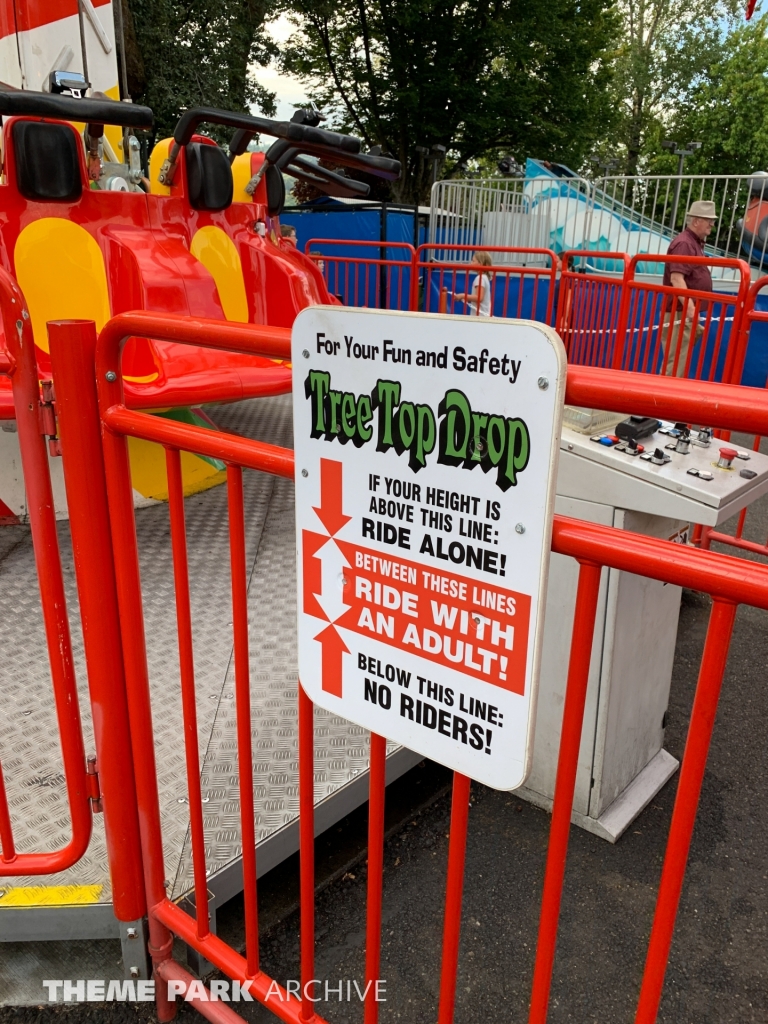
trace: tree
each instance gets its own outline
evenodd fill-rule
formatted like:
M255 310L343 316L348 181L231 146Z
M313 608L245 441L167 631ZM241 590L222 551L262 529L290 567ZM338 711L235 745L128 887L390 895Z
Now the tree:
M686 160L686 172L701 174L743 174L760 169L768 169L768 14L732 32L725 42L720 60L708 67L677 112L670 128L670 134L677 139L702 141L701 149ZM666 170L664 157L656 156L652 166L658 174Z
M207 105L235 111L246 111L255 106L268 115L275 113L274 95L259 85L250 69L253 64L266 64L275 52L274 45L264 32L264 24L272 9L271 0L122 0L129 85L132 99L150 106L156 115L156 137L169 136L181 113L192 106Z
M329 113L332 126L358 135L369 145L379 145L403 163L403 178L394 186L398 200L425 200L431 183L432 161L419 147L445 146L447 155L442 174L459 174L468 162L500 148L578 163L611 116L606 93L611 44L617 27L612 12L613 0L549 0L544 11L539 0L287 0L297 30L280 56L283 69L305 81L313 99Z
M619 11L622 21L621 42L617 53L611 89L617 114L614 131L605 134L603 147L624 155L626 175L637 174L649 144L654 147L667 124L708 67L721 58L729 26L737 13L743 18L741 0L619 0Z

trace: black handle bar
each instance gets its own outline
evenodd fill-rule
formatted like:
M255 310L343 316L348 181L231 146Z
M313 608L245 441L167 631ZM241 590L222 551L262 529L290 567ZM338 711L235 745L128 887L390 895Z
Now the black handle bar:
M277 140L266 153L266 162L275 164L279 168L283 168L299 154L314 155L343 166L362 171L387 180L398 180L402 167L399 161L388 158L366 154L353 154L339 153L322 146L307 145L293 146L282 140Z
M0 92L0 116L32 116L97 124L106 124L138 129L151 129L154 123L154 117L150 108L108 99L80 98L58 94L29 91Z
M358 153L361 143L357 138L294 122L277 121L256 116L203 107L190 109L183 114L176 126L173 135L175 143L180 147L188 144L197 127L204 122L240 129L249 135L239 152L243 152L254 133L266 134L293 142L325 145L351 153Z
M342 195L350 197L364 197L370 194L370 185L349 178L305 160L298 156L287 163L284 169L286 173L310 184L331 195Z
M291 147L289 141L280 139L267 152L267 158L270 163L277 163L287 149L292 149L293 153L303 152L311 155L326 156L339 164L357 169L390 180L397 180L401 172L401 162L392 159L358 152L350 159L351 154L335 152L321 151L303 144ZM231 160L245 152L253 134L243 129L238 129L233 135L229 145L230 156Z
M189 143L198 126L203 123L217 124L242 130L245 134L245 142L238 140L243 152L254 133L262 133L305 145L314 144L329 145L356 154L360 147L360 139L293 122L281 122L266 118L207 107L195 107L184 113L174 129L173 139L168 158L164 163L159 174L159 182L168 186L172 184L179 152L181 148Z

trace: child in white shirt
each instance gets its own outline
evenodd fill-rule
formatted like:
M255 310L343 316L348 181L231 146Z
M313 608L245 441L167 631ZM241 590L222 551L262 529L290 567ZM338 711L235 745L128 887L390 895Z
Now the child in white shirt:
M490 277L482 272L474 278L471 290L467 293L454 293L454 299L459 300L465 304L465 312L471 315L486 317L491 317L491 304L492 290ZM472 265L484 268L491 266L491 256L485 251L476 251L472 258Z

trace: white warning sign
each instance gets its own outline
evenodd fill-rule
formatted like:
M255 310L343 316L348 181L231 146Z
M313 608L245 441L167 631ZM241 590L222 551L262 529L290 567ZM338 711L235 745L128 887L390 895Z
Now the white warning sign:
M300 314L293 327L294 408L300 683L317 704L495 788L514 789L525 781L530 759L536 686L566 362L559 336L540 323L313 306Z

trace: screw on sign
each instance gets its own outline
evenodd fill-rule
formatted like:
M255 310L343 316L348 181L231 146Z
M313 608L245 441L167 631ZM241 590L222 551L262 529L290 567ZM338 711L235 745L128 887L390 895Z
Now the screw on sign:
M299 674L303 687L316 704L497 789L521 786L529 767L561 417L566 359L558 335L540 323L321 307L303 310L293 326L294 436L297 463L296 500L298 562Z

